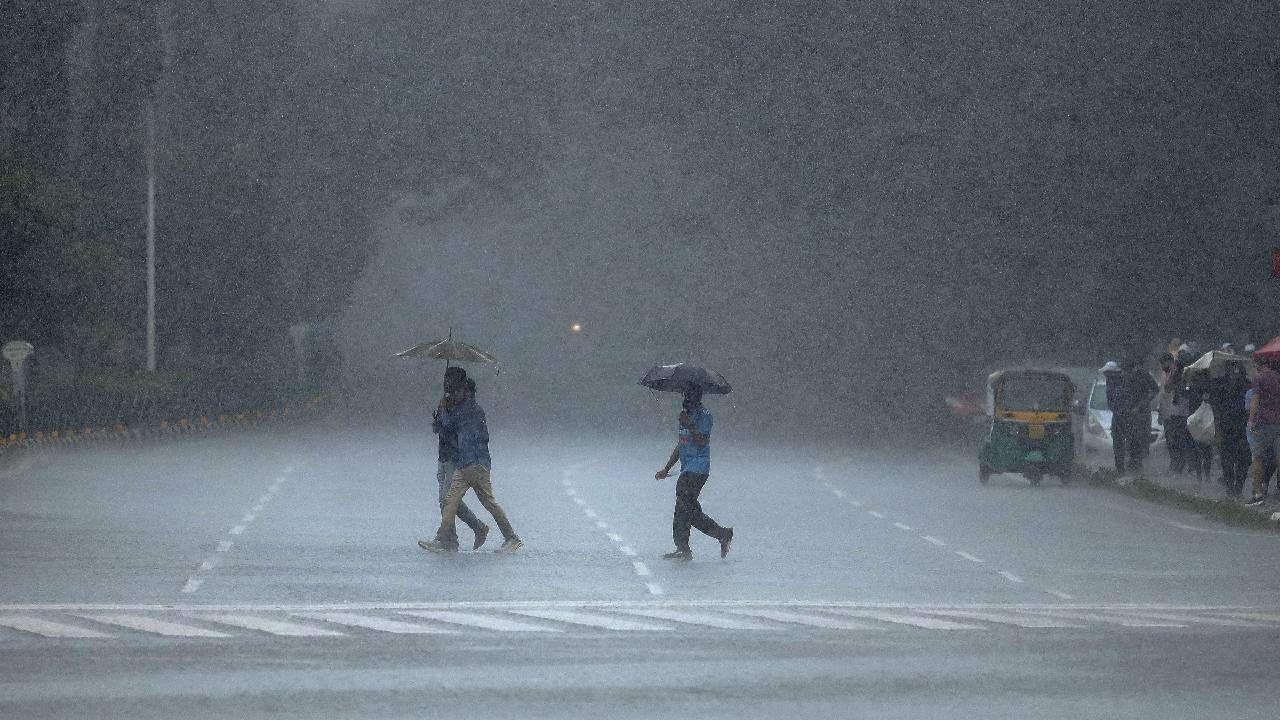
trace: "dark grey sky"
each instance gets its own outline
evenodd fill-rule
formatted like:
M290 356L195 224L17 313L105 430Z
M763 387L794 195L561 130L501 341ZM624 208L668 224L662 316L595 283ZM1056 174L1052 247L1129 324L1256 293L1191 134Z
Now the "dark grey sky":
M822 394L822 414L837 418L866 401L908 403L1002 358L1048 357L1089 364L1171 333L1210 342L1274 335L1276 282L1269 279L1268 250L1280 242L1278 10L1268 3L916 3L806 4L802 10L771 3L533 6L443 10L389 2L327 18L353 46L369 50L356 67L375 76L421 78L422 98L370 96L370 128L386 136L380 167L389 195L405 192L377 227L384 244L347 314L361 342L389 350L455 326L509 356L510 377L563 389L566 376L603 392L657 360L691 359L716 364L752 398L774 397L785 378ZM407 152L415 137L471 122L475 143L441 161ZM496 188L485 183L508 163L531 163L537 171ZM429 98L447 108L422 122ZM570 338L565 328L579 319L589 332Z

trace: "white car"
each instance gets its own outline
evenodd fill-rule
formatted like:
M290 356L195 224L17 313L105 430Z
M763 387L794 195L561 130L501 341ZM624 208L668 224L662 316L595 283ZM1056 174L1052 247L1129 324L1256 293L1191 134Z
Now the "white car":
M1084 413L1083 440L1085 453L1104 452L1110 457L1113 453L1113 444L1111 434L1112 413L1108 408L1105 377L1099 376L1090 389ZM1153 409L1151 415L1150 437L1152 447L1163 442L1163 428L1160 424L1158 412Z

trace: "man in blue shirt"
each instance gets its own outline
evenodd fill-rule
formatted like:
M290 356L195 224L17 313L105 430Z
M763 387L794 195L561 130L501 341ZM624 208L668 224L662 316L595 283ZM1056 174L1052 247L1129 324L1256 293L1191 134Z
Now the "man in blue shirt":
M456 432L458 441L458 468L454 473L442 513L441 523L434 540L420 540L419 545L425 549L438 552L455 552L459 549L456 537L456 516L463 497L468 490L473 490L481 504L493 517L504 538L504 542L495 552L513 552L523 545L493 493L491 482L491 460L488 448L489 439L485 414L474 398L474 391L469 391L467 383L452 383L449 392L462 394L462 400L452 407L446 407L439 419L442 430Z
M709 476L710 464L710 437L714 416L701 405L702 391L700 387L692 386L684 390L682 406L683 410L679 417L678 443L665 466L654 475L659 481L668 477L678 458L681 464L681 471L677 483L673 523L673 538L677 549L664 555L665 559L692 560L692 553L689 543L691 526L719 541L722 559L728 554L733 537L733 528L722 527L703 512L698 497Z

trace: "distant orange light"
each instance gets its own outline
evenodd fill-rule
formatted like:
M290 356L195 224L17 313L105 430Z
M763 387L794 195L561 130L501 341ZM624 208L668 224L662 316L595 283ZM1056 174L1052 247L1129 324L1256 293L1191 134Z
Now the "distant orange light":
M570 327L571 332L576 334L581 332L583 330L583 326L581 323L575 322Z

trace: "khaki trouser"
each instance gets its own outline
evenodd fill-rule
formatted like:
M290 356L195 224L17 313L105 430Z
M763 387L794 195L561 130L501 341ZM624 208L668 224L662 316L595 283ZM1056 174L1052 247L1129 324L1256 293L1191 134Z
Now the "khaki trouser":
M454 474L449 490L445 498L441 523L436 535L436 540L445 543L456 544L456 516L463 497L469 489L474 490L477 498L481 504L493 517L505 540L519 539L505 513L494 497L492 489L489 469L477 464L471 464L459 468Z

